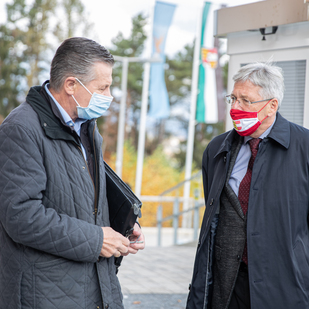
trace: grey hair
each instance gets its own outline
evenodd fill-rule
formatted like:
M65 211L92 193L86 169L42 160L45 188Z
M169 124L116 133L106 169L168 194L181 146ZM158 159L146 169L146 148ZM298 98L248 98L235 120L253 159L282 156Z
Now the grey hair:
M86 84L95 79L95 72L93 69L94 64L98 62L103 62L113 66L114 62L114 59L110 52L104 47L92 40L81 37L74 37L66 40L58 47L51 64L50 75L50 87L56 91L59 91L63 85L67 77L73 76L78 78Z
M282 69L279 67L274 65L270 62L263 63L259 62L255 62L242 67L233 77L235 83L239 82L243 82L250 81L254 85L261 87L259 92L260 96L264 99L273 98L277 98L278 102L278 108L279 108L283 99L284 93L284 81Z

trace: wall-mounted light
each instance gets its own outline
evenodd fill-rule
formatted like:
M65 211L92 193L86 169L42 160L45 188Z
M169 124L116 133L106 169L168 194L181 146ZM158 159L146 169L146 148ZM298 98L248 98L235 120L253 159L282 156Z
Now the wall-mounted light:
M266 33L266 28L261 28L259 29L261 34L263 35L263 36L262 40L264 41L266 40L265 36L268 35L270 35L275 34L278 28L278 26L273 26L272 29L272 31L268 33Z

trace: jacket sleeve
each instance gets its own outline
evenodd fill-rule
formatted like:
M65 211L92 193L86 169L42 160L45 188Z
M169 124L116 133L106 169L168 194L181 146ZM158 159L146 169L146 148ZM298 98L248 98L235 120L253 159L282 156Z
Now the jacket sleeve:
M95 262L99 256L103 241L103 231L100 227L67 215L59 214L53 209L44 207L42 200L47 181L43 158L37 143L31 134L30 134L20 125L14 125L3 123L0 128L0 221L8 235L17 243L27 246L61 257L76 261L91 262Z

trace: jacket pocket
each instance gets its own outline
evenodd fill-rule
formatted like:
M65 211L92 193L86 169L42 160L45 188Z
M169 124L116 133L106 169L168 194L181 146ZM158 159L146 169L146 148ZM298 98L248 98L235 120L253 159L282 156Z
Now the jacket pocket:
M308 254L306 254L304 245L302 241L298 239L295 243L293 250L295 255L297 271L300 281L302 285L305 289L307 291L309 291L309 264L307 258Z
M55 259L48 262L42 262L34 264L33 270L34 290L34 309L59 308L73 309L85 308L85 274L86 264L62 259Z

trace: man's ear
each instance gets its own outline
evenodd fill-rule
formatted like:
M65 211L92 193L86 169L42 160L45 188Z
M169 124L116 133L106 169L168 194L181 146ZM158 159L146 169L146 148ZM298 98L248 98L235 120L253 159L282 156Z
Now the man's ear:
M276 113L278 110L278 100L275 98L270 101L272 102L269 102L269 113L268 115L269 117L275 114L276 114Z
M69 96L74 95L74 94L76 90L77 82L76 84L76 79L73 77L67 77L64 83L64 89L65 91Z

